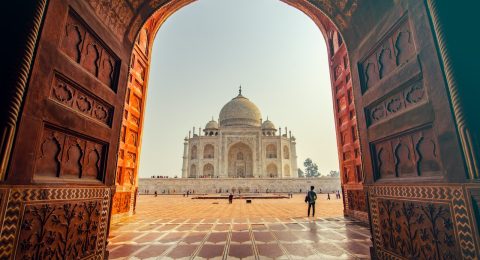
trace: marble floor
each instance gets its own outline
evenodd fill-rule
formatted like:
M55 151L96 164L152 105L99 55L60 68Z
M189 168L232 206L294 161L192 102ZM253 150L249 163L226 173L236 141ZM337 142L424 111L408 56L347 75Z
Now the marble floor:
M196 200L176 195L154 197L145 195L139 197L136 215L125 219L111 226L109 244L109 259L369 259L370 233L367 225L342 217L342 200L326 200L326 195L318 195L316 218L306 218L306 206L303 200L305 196L300 194L288 199L253 200L251 205L240 199L229 205L225 200Z

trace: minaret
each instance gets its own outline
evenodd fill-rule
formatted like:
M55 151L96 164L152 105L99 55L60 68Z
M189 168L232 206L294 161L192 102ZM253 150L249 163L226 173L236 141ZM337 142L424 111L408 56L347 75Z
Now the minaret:
M290 138L290 146L291 154L290 158L291 162L292 177L295 178L299 177L298 176L297 160L296 147L296 143L295 138L296 137L292 136Z
M187 172L188 166L188 141L187 137L185 137L184 142L183 163L182 166L182 178L187 178L188 176L188 170Z

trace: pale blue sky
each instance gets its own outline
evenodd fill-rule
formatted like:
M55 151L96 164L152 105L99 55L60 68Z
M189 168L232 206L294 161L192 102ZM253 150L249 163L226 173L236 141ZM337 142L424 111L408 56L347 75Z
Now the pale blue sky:
M258 106L264 119L268 117L278 127L287 127L297 139L298 166L303 168L303 161L308 157L318 164L322 175L339 168L336 146L331 89L325 40L317 26L302 12L278 0L199 0L177 11L161 27L154 41L147 98L140 163L140 178L155 175L181 176L183 139L194 126L203 128L212 116L217 120L221 107L238 94L238 86L242 84L243 94Z

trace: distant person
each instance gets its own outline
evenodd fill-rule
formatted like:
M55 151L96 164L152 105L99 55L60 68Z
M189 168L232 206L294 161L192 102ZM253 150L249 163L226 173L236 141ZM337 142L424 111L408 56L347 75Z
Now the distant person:
M305 202L308 203L308 217L310 217L310 211L312 208L312 217L314 217L315 213L315 204L317 197L316 193L314 191L314 186L311 186L310 189L310 191L308 191L306 196L305 198Z
M233 195L231 192L228 197L229 203L230 204L232 204L233 200Z
M157 195L157 191L156 192L155 190L154 195L156 198L158 194Z
M327 200L330 200L330 193L328 191L327 196Z
M336 194L336 198L339 199L341 199L341 196L339 190L337 190Z

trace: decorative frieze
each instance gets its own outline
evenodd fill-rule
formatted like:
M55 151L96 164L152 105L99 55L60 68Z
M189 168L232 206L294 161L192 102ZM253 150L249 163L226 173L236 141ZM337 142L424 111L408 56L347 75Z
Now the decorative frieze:
M398 114L402 113L404 111L417 106L428 101L426 95L424 88L423 81L417 81L407 87L388 96L379 100L379 102L372 106L367 107L366 112L368 119L368 124L372 125L380 121L393 117Z
M50 99L58 102L65 106L70 108L86 116L109 126L111 125L111 121L113 114L113 107L94 95L88 92L71 81L57 74L55 74L51 90Z

